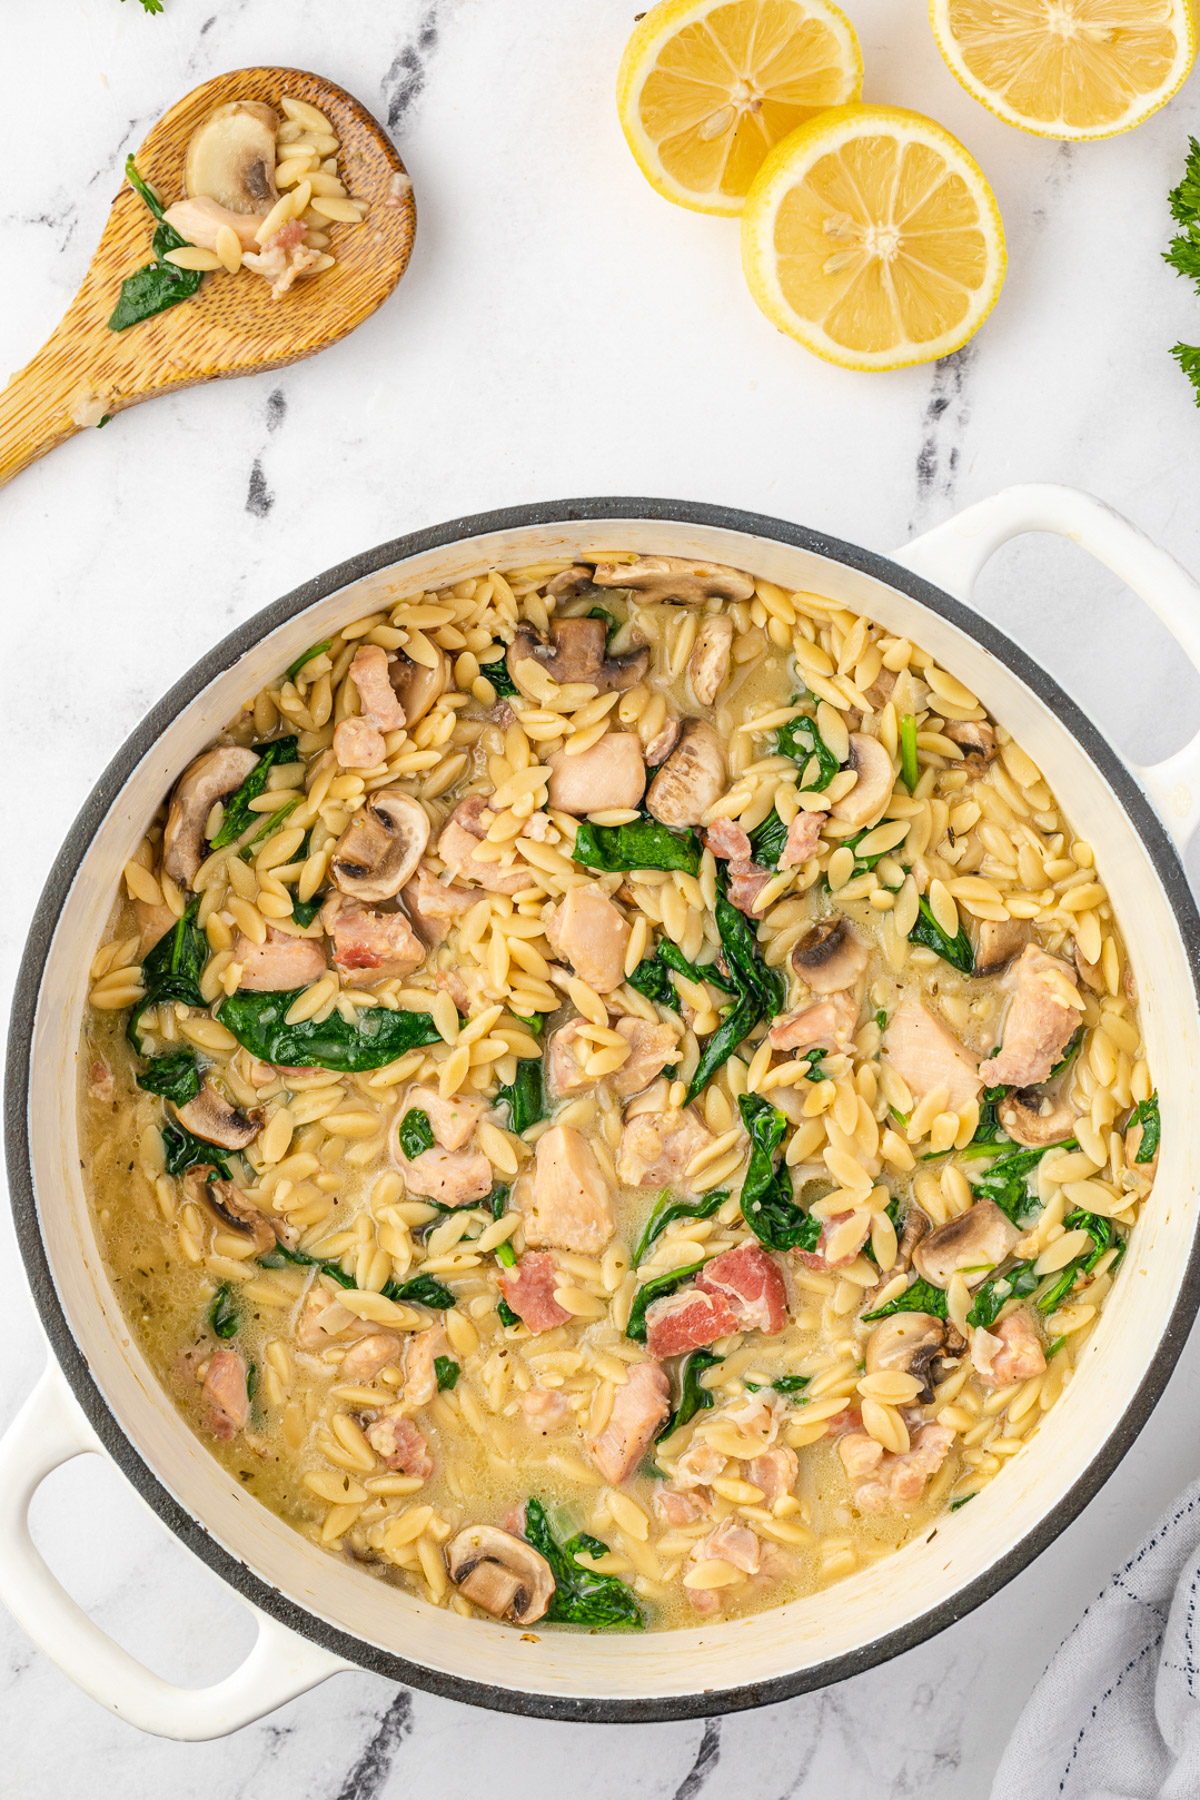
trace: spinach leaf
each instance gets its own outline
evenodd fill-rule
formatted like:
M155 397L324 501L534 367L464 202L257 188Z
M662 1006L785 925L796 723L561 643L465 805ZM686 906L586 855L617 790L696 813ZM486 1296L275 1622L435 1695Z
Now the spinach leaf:
M581 1531L560 1545L554 1537L542 1502L531 1496L526 1503L524 1535L531 1546L545 1558L555 1579L555 1591L545 1617L552 1621L583 1625L598 1629L644 1629L645 1620L632 1590L619 1578L590 1571L573 1560L580 1552L596 1558L608 1554L608 1545Z
M828 1054L826 1049L818 1047L811 1050L807 1055L808 1069L807 1079L814 1084L831 1079L819 1066Z
M502 1297L497 1302L497 1314L503 1326L509 1328L520 1325L521 1321L519 1317Z
M690 1105L703 1090L716 1072L733 1054L762 1017L762 1002L755 992L746 992L724 1013L721 1024L707 1040L685 1098L685 1106Z
M984 1089L980 1097L979 1121L965 1153L974 1155L989 1154L1011 1141L999 1120L998 1105L1008 1094L1010 1090L1007 1084Z
M492 685L498 697L505 698L516 696L520 692L508 672L506 658L506 646L499 644L502 655L495 661L481 665L480 672Z
M919 899L919 911L917 920L907 937L909 942L929 948L959 971L968 975L974 972L974 952L970 940L961 924L958 933L951 939L937 923L928 900L923 894Z
M957 1511L967 1504L971 1500L976 1497L976 1492L972 1492L953 1501L949 1504L948 1511L952 1513Z
M151 1059L148 1068L137 1077L137 1085L143 1090L169 1099L178 1106L184 1106L197 1096L201 1085L200 1069L194 1050L182 1050Z
M209 1164L216 1168L223 1179L231 1179L231 1173L225 1154L215 1146L198 1138L175 1120L168 1120L159 1128L164 1148L166 1173L177 1176L194 1166Z
M1134 1158L1135 1164L1145 1164L1152 1161L1159 1148L1161 1136L1161 1123L1157 1091L1136 1106L1130 1120L1130 1126L1138 1125L1142 1126L1142 1135Z
M698 1349L686 1357L679 1368L679 1401L656 1436L656 1441L660 1441L688 1423L698 1412L711 1409L714 1403L713 1394L701 1384L700 1377L704 1371L720 1364L724 1359L705 1349Z
M876 826L868 826L842 841L845 846L851 848L855 855L850 878L857 877L874 869L885 855L892 855L893 851L879 850L860 855L857 848Z
M294 897L292 908L292 919L298 925L304 927L311 925L328 897L328 890L321 890L306 901Z
M906 714L900 716L899 729L901 760L901 775L910 794L914 793L920 777L917 749L916 721L914 716Z
M743 1384L749 1392L761 1392L764 1386L785 1396L799 1394L809 1385L810 1377L795 1375L783 1375L765 1384L745 1380Z
M388 1298L398 1303L409 1302L419 1304L433 1310L444 1310L456 1306L456 1298L453 1292L431 1275L420 1274L402 1283L390 1280L381 1291Z
M694 875L699 875L702 851L695 832L675 833L652 818L644 817L624 825L604 827L594 825L585 820L579 825L572 853L573 860L583 866L605 873L646 869L671 871L678 870Z
M610 612L599 606L595 606L588 611L587 617L601 620L606 626L605 645L605 652L606 656L616 634L621 628L621 622Z
M518 1061L516 1074L513 1083L498 1087L496 1102L506 1104L509 1110L510 1130L519 1137L531 1126L549 1115L545 1093L543 1064L541 1058L525 1058Z
M804 791L824 790L828 786L841 767L836 756L823 740L813 717L804 715L781 727L777 734L777 750L801 766L801 784Z
M263 823L239 852L240 859L247 863L253 860L258 846L280 829L283 824L290 815L301 803L301 797L297 796L264 817Z
M399 1140L404 1156L411 1160L434 1147L434 1136L427 1112L418 1108L411 1108L404 1116L399 1125Z
M739 998L725 1014L720 1026L707 1040L683 1104L690 1105L732 1053L762 1019L775 1017L785 1004L786 984L779 971L767 968L760 957L754 931L743 914L719 891L716 899L715 916L729 978Z
M707 1219L712 1216L729 1197L729 1190L716 1190L699 1197L672 1198L669 1190L664 1190L653 1208L634 1249L632 1260L635 1269L644 1260L652 1245L669 1225L679 1218Z
M822 1224L800 1208L793 1199L790 1178L783 1163L776 1169L773 1156L781 1145L788 1120L759 1094L742 1094L738 1099L739 1111L753 1146L740 1198L741 1211L747 1225L768 1249L780 1251L793 1248L815 1250Z
M320 1067L341 1072L367 1072L394 1062L408 1050L440 1041L430 1015L377 1008L361 1011L351 1024L336 1011L323 1021L308 1020L286 1025L286 1014L303 989L281 992L240 990L220 1003L213 1013L251 1054L266 1062L293 1067Z
M643 959L628 977L629 985L654 1003L668 1007L677 1012L681 1012L681 1005L678 994L670 977L670 971L666 963L655 954Z
M871 1322L899 1312L922 1312L941 1319L947 1318L946 1294L919 1276L909 1288L879 1308L861 1315L861 1322Z
M1091 1272L1104 1254L1115 1245L1119 1250L1113 1266L1117 1266L1128 1244L1112 1221L1081 1209L1075 1209L1063 1221L1066 1230L1084 1229L1093 1238L1093 1247L1066 1267L1055 1282L1038 1297L1037 1304L1039 1311L1048 1316L1055 1311L1072 1289L1079 1274Z
M669 968L691 980L698 982L706 981L726 992L732 993L736 991L733 983L722 975L715 961L704 964L690 962L674 942L665 936L660 938L657 948L657 955Z
M508 1205L508 1199L510 1190L508 1186L500 1186L494 1190L490 1200L493 1220L497 1222L503 1217ZM518 1260L511 1242L505 1241L497 1245L495 1252L496 1261L504 1268L514 1268ZM503 1322L507 1324L519 1323L519 1316L512 1312L505 1301L501 1300L499 1306ZM506 1313L511 1313L511 1318L505 1318Z
M461 1372L460 1364L451 1358L443 1356L433 1358L438 1393L455 1387Z
M749 834L752 860L761 867L777 868L787 842L788 828L773 808L765 820L754 831Z
M675 1292L704 1267L704 1258L692 1264L666 1272L647 1281L637 1290L625 1334L630 1340L644 1343L647 1337L646 1310L653 1301Z
M1013 1297L1023 1297L1033 1292L1040 1280L1031 1262L1018 1262L1002 1273L987 1279L976 1291L973 1304L967 1315L968 1321L972 1326L990 1328L1003 1306Z
M199 901L197 896L183 914L147 954L142 963L142 980L146 990L144 998L132 1009L126 1030L127 1040L138 1055L143 1054L139 1028L140 1020L147 1010L164 1002L177 1001L190 1007L203 1008L207 1005L198 984L210 952L205 931L196 923Z
M246 831L259 815L251 810L250 802L265 791L270 769L297 761L298 755L298 739L293 735L250 747L260 757L258 762L226 802L223 823L210 844L213 851L231 845Z
M131 154L127 159L125 171L129 181L158 222L152 238L153 261L124 280L116 306L108 321L108 329L119 332L193 296L199 289L203 272L181 269L165 260L167 252L190 246L187 240L165 222L164 209L154 192L141 177Z
M209 1326L218 1338L228 1340L237 1334L240 1322L239 1315L228 1284L222 1284L218 1288L208 1313Z
M999 1157L981 1174L975 1177L972 1184L977 1198L992 1200L1015 1225L1033 1203L1029 1190L1029 1177L1043 1157L1053 1150L1078 1148L1077 1140L1070 1138L1060 1144L1031 1149L1022 1149Z
M1085 1028L1081 1025L1069 1041L1060 1060L1055 1063L1046 1079L1048 1083L1062 1072L1075 1058L1082 1044Z
M303 652L287 669L285 673L285 680L294 681L299 672L310 662L326 652L331 648L332 640L325 640L312 646Z
M357 1287L354 1276L347 1273L336 1258L320 1258L277 1242L270 1250L260 1253L256 1259L260 1265L269 1268L279 1268L287 1266L314 1267L345 1289L351 1290Z

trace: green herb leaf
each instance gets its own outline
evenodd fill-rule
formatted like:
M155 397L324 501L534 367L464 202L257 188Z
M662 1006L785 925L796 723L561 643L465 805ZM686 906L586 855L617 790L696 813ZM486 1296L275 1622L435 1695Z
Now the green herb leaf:
M1181 342L1172 347L1170 354L1177 360L1183 372L1196 390L1197 404L1200 404L1200 346L1189 346Z
M390 1280L381 1291L386 1297L398 1303L409 1302L422 1305L433 1310L445 1310L456 1306L456 1298L453 1292L431 1275L421 1274L402 1283Z
M777 750L800 765L802 772L801 780L803 791L816 791L825 789L840 769L840 762L832 750L825 743L812 716L803 715L780 728L777 734Z
M240 1322L239 1314L228 1284L220 1284L209 1310L208 1319L210 1327L217 1337L223 1340L228 1340L237 1334Z
M312 646L303 652L288 668L285 673L285 680L295 681L296 676L308 663L329 650L332 645L332 640L325 640Z
M153 261L123 280L116 306L108 321L108 328L118 333L193 296L200 286L203 272L184 270L164 260L168 252L189 246L187 241L164 221L164 209L153 191L139 174L131 154L126 163L126 175L135 190L159 222L152 237Z
M901 776L909 790L910 794L914 793L920 777L920 773L918 761L916 721L914 716L906 714L900 716L899 727L901 758Z
M963 1507L971 1500L976 1497L976 1492L972 1492L957 1499L951 1502L948 1509L951 1513L955 1512Z
M593 606L586 616L603 622L606 628L605 645L605 654L607 655L614 638L621 629L621 622L610 612L599 606Z
M545 1092L543 1064L541 1058L524 1058L518 1061L516 1074L513 1083L498 1087L495 1104L505 1103L509 1109L510 1129L519 1137L531 1126L549 1115Z
M927 897L922 895L919 899L919 911L917 920L908 936L908 941L929 948L959 971L970 976L974 970L974 950L963 926L954 937L949 937L937 923Z
M294 736L288 736L251 747L260 759L236 791L227 799L222 825L211 842L211 849L216 850L232 845L260 816L251 809L250 803L265 791L269 774L272 768L295 762L298 757L298 739Z
M698 1412L711 1409L714 1403L713 1394L700 1383L700 1376L708 1369L719 1365L724 1360L706 1349L699 1349L687 1356L679 1367L679 1401L656 1436L656 1440L660 1441L688 1423Z
M922 1312L941 1319L947 1318L946 1294L919 1276L906 1290L881 1307L861 1315L862 1322L872 1322L899 1312Z
M578 828L571 858L580 865L605 873L646 869L670 871L679 870L694 876L699 874L702 851L695 832L677 833L647 816L620 826L601 827L584 820Z
M774 1158L787 1126L787 1118L759 1094L742 1094L737 1101L742 1119L753 1145L740 1198L741 1211L747 1225L768 1249L779 1251L795 1248L813 1252L820 1237L821 1223L797 1205L793 1197L789 1174L782 1163L776 1168Z
M438 1393L455 1387L461 1372L460 1364L452 1358L441 1356L433 1358Z
M136 1078L139 1088L167 1099L182 1107L196 1097L201 1087L201 1074L195 1051L181 1050L151 1059L147 1069Z
M365 1072L388 1065L412 1049L440 1041L430 1016L378 1007L360 1011L352 1024L335 1011L324 1021L307 1020L291 1025L285 1023L287 1012L304 989L281 992L240 990L217 1005L214 1014L250 1053L265 1062L294 1067L319 1067L341 1072Z
M1139 1165L1152 1162L1160 1146L1161 1126L1158 1096L1156 1090L1149 1098L1136 1106L1130 1120L1130 1126L1140 1125L1143 1132L1133 1161Z
M697 1197L672 1197L670 1190L664 1190L655 1204L635 1246L632 1258L634 1269L640 1265L659 1236L678 1218L706 1219L714 1215L729 1197L729 1190L716 1190Z
M647 1337L646 1310L653 1301L675 1292L704 1267L704 1258L684 1267L667 1272L643 1283L636 1293L625 1335L633 1341L645 1343Z
M852 849L856 854L851 873L852 878L873 870L885 855L894 854L886 850L875 851L859 856L858 847L876 826L863 827L849 838L842 840L844 846Z
M526 1504L524 1534L528 1542L547 1560L555 1580L555 1591L545 1617L551 1621L583 1625L596 1629L643 1629L645 1620L631 1588L615 1576L599 1574L584 1568L574 1560L578 1553L599 1557L608 1554L608 1546L586 1533L577 1533L560 1546L553 1534L542 1502L531 1495Z
M508 1328L520 1325L521 1320L505 1300L501 1297L497 1302L497 1314L502 1325Z
M434 1136L427 1112L418 1108L412 1108L404 1115L399 1127L399 1141L405 1157L411 1160L434 1147Z

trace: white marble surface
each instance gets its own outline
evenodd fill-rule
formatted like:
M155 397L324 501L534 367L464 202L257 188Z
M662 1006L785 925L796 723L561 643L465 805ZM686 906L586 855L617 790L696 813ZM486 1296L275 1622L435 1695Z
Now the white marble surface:
M634 7L596 0L534 6L527 0L170 1L159 19L127 0L58 0L4 11L10 173L0 196L7 278L0 290L0 369L19 368L63 309L90 257L123 161L162 106L214 72L257 61L324 69L389 121L416 183L420 223L412 268L396 297L352 338L314 363L157 402L72 442L0 493L0 581L6 630L0 733L9 779L0 945L6 996L42 881L67 826L105 762L151 701L221 634L298 581L369 544L461 512L553 495L643 492L729 502L803 521L884 550L963 503L1015 480L1056 479L1091 488L1127 511L1193 568L1200 567L1199 416L1166 348L1200 336L1200 307L1158 258L1169 227L1164 199L1200 119L1197 85L1133 137L1073 150L1013 134L971 103L941 66L919 0L849 0L867 55L867 94L929 111L962 136L992 177L1008 227L1012 270L998 311L973 346L947 366L872 378L831 371L773 332L744 293L735 226L674 210L646 188L623 148L610 94ZM1115 1477L1050 1551L991 1603L922 1649L827 1692L725 1722L620 1729L558 1726L490 1715L347 1675L231 1740L192 1748L149 1740L95 1708L0 1616L0 1701L10 1791L235 1800L371 1800L408 1794L638 1800L825 1800L981 1800L1016 1712L1061 1635L1197 1463L1187 1393L1200 1368L1193 1341L1158 1411ZM198 1682L231 1667L250 1636L238 1603L167 1536L112 1472L90 1460L49 1481L36 1505L37 1536L74 1592L118 1639L173 1678ZM1161 756L1195 728L1200 684L1148 612L1072 550L1033 539L998 558L980 602L1064 678L1127 754ZM0 1424L13 1414L45 1357L7 1222L0 1220L8 1308Z

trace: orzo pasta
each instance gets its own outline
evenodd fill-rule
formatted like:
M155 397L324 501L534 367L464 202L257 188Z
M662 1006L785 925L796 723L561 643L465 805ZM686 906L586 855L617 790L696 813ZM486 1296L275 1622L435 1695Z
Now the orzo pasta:
M1101 877L1032 761L962 685L918 648L828 600L715 566L633 556L485 573L350 620L257 695L179 779L130 864L94 969L82 1054L87 1173L113 1277L134 1331L184 1415L243 1486L316 1542L436 1604L532 1623L663 1627L780 1604L892 1551L1002 1470L1068 1384L1154 1175L1160 1129L1131 977Z

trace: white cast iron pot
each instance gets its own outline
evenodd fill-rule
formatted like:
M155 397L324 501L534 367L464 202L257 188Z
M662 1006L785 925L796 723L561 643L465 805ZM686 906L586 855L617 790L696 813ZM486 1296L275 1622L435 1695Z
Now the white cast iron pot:
M167 695L114 760L78 819L48 881L22 968L12 1028L6 1109L14 1211L27 1268L52 1351L52 1366L0 1445L0 1594L30 1636L83 1690L142 1729L187 1740L226 1734L339 1671L358 1665L454 1698L549 1718L629 1722L705 1715L774 1701L862 1670L922 1641L986 1599L1052 1540L1096 1491L1134 1439L1160 1393L1200 1302L1195 1232L1200 1170L1199 920L1176 853L1195 819L1200 789L1200 737L1160 768L1132 772L1044 670L965 605L978 571L996 547L1019 533L1047 529L1076 540L1138 591L1200 668L1200 591L1167 555L1098 501L1066 488L1026 486L976 505L889 559L775 520L689 503L607 499L540 505L464 520L381 547L299 589L229 637ZM917 641L969 686L1043 767L1074 826L1093 845L1132 956L1163 1111L1163 1154L1154 1196L1075 1379L1048 1424L967 1510L941 1521L937 1532L820 1594L749 1618L645 1637L550 1631L535 1637L432 1607L317 1549L241 1490L173 1409L125 1324L105 1272L80 1178L75 1116L77 1039L94 941L123 867L173 778L256 690L307 646L386 599L502 566L622 550L667 553L737 565L793 590L817 590ZM182 1691L149 1672L93 1625L45 1567L27 1532L28 1501L50 1470L84 1451L110 1455L167 1526L256 1609L261 1632L246 1664L216 1687Z

